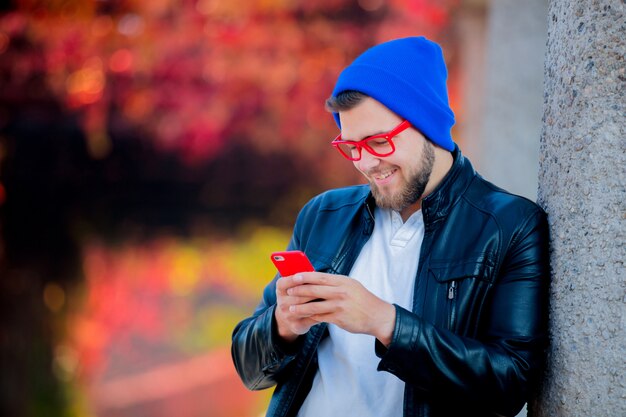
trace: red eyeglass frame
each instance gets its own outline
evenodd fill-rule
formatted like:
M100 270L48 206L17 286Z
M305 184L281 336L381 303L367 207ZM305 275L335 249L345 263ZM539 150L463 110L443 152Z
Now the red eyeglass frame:
M341 139L342 135L340 133L330 144L337 149L343 157L351 161L357 161L361 159L362 150L363 148L374 156L383 157L389 156L395 152L395 146L392 139L400 133L410 127L412 127L411 123L407 120L403 120L402 122L389 132L370 136L358 141L349 141ZM387 140L391 146L391 151L383 154L375 152L367 143L369 141L378 139L383 138ZM341 144L346 144L354 146L358 149L358 157L355 158L345 153L339 146Z

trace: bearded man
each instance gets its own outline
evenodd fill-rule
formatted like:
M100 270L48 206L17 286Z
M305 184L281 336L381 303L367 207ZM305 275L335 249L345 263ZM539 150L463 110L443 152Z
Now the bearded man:
M535 203L498 188L477 174L450 136L455 117L448 104L447 73L441 47L421 36L385 42L364 52L342 72L326 105L342 132L331 143L370 183L328 191L312 199L300 212L288 249L305 251L316 270L273 279L266 288L261 301L252 316L239 323L233 332L232 353L237 372L250 390L276 386L267 416L515 416L528 399L542 362L547 339L548 233L546 215Z

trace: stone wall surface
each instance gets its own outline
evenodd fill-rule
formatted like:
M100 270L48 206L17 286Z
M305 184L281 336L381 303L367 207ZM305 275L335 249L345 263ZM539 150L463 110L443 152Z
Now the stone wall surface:
M624 0L550 0L548 14L548 38L545 66L544 117L540 148L538 201L548 213L551 232L552 269L550 334L551 338L546 374L539 394L530 406L529 415L546 417L571 416L626 416L626 286L625 282L626 176L625 94L626 76L626 25Z

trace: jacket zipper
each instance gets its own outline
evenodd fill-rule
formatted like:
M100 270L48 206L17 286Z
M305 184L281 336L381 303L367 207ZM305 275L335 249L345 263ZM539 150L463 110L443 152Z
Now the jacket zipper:
M451 281L448 291L448 299L450 300L454 299L455 295L456 281Z
M456 281L452 280L449 285L448 290L447 296L449 303L449 315L448 326L449 330L454 331L455 319L456 311L456 304L455 300L456 294Z

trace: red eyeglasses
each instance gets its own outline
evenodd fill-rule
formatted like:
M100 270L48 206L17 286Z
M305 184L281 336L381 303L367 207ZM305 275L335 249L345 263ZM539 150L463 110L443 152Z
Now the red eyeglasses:
M362 147L372 155L380 157L385 157L390 155L396 150L392 139L401 132L412 126L409 121L405 120L389 132L376 135L370 136L358 141L346 141L341 139L341 133L330 143L346 158L351 161L357 161L361 159L361 153Z

